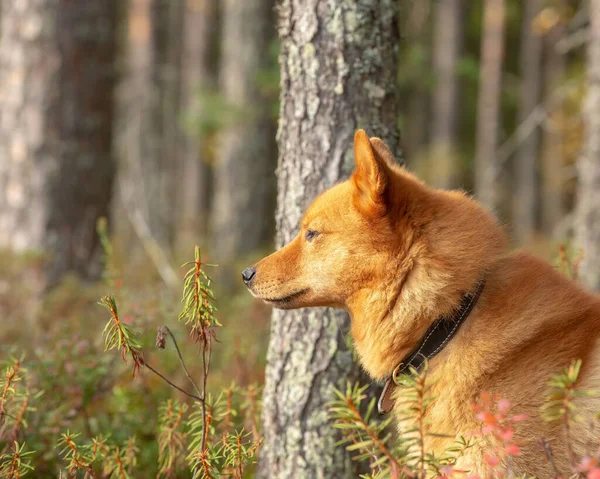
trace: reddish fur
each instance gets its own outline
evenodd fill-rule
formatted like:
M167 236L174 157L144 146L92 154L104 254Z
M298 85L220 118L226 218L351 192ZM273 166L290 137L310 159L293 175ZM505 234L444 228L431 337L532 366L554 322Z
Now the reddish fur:
M600 366L597 355L600 332L600 298L568 280L544 262L523 252L508 253L505 235L495 219L475 201L461 192L430 189L403 168L394 165L392 155L380 139L369 139L361 129L355 136L356 170L351 179L332 188L317 198L306 212L299 234L290 244L256 264L256 277L250 289L254 295L284 309L314 306L329 306L347 309L352 317L352 335L364 368L376 379L384 379L413 348L433 321L457 308L464 293L472 290L480 278L486 277L486 286L473 312L447 347L430 362L435 400L426 412L432 432L467 435L478 428L471 406L481 392L499 393L513 404L515 411L537 417L549 377L580 357L585 362L581 374L581 386L596 387L600 384ZM515 460L516 472L551 477L549 466L537 441L542 438L553 440L557 464L566 475L570 470L561 440L561 427L533 419L516 431L523 443L520 454ZM461 462L484 475L487 469L477 446ZM581 427L576 434L576 450L582 454L589 445L589 429ZM588 420L600 407L599 400L590 398L581 411ZM430 438L426 447L440 452L450 443L449 439ZM286 302L268 301L299 292L303 292ZM310 242L304 237L308 229L321 233Z

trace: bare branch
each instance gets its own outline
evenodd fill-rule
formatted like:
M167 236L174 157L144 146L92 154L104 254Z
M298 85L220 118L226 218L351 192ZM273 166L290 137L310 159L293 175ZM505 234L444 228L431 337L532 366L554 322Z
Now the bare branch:
M149 364L145 362L144 366L146 367L172 387L176 389L189 397L194 399L198 401L204 405L204 399L194 394L188 392L183 389L175 384L171 381L165 376L161 373L155 369Z
M169 328L165 324L159 328L159 334L162 334L166 333L171 339L176 349L177 354L181 365L188 379L198 394L203 400L205 397L204 393L202 393L194 380L189 372L184 360L177 342L173 334Z

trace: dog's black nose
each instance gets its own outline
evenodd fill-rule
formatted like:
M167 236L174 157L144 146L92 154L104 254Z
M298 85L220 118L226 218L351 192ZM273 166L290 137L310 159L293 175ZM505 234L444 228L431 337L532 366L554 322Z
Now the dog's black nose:
M248 285L252 280L255 276L256 272L256 270L254 266L246 268L242 271L242 278L245 284Z

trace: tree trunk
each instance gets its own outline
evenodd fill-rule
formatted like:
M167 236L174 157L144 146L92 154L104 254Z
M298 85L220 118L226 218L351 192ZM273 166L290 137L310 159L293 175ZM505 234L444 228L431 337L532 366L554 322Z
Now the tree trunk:
M578 184L575 231L577 245L582 248L584 256L581 266L580 273L581 278L586 285L593 289L600 290L600 0L590 0L590 37L588 45L587 72L587 94L585 108L586 145L578 161Z
M499 120L501 96L502 67L504 51L504 35L505 7L504 0L485 0L481 52L481 61L477 111L475 174L475 192L478 198L484 205L493 210L497 207L498 197L497 185L499 177L499 169L496 159L496 149L498 140Z
M537 158L539 142L539 131L536 127L521 144L515 158L515 167L516 189L513 205L513 223L515 239L519 244L527 244L532 240L535 229L536 216L537 180ZM520 65L521 78L519 121L519 125L525 122L539 104L541 96L541 85L540 81L542 60L542 38L534 32L532 24L541 9L541 0L525 0L524 5L524 13L521 34Z
M203 116L201 97L216 89L217 77L215 55L217 39L217 3L213 0L187 0L184 22L184 60L182 66L182 99L185 134L181 168L178 208L179 219L177 244L186 250L192 247L188 243L206 237L209 218L209 196L211 180L211 171L207 157L206 135L198 123Z
M229 123L221 133L215 175L215 191L213 207L213 243L216 260L221 263L229 263L257 250L272 238L274 229L272 219L275 203L275 124L270 105L260 88L260 77L269 65L269 48L275 34L273 28L274 0L224 0L223 21L221 40L222 52L221 56L220 89L231 115ZM239 278L236 270L235 279Z
M410 164L416 165L428 142L429 124L429 107L430 93L428 87L420 82L411 84L410 93L406 98L406 120L403 128L402 151ZM427 72L430 66L430 59L429 54L431 47L429 41L430 35L428 18L431 12L431 0L419 0L410 4L410 9L407 8L407 17L403 32L406 37L403 41L410 48L418 51L418 55L423 56L421 70Z
M181 62L183 53L182 33L185 4L182 0L152 0L151 18L152 24L152 52L154 56L151 72L152 88L150 98L150 130L159 174L150 180L155 183L157 195L156 206L151 208L149 219L151 226L157 219L156 230L157 237L166 249L171 249L174 244L177 216L173 210L176 200L178 171L181 164L183 138L180 89ZM147 199L152 204L153 198ZM148 141L148 137L141 140Z
M556 235L555 229L566 213L562 172L563 168L563 132L562 119L563 103L562 96L558 94L558 100L551 104L548 118L544 125L542 141L541 198L542 228L545 235L550 238ZM544 72L545 90L545 96L549 97L559 87L564 78L566 68L565 55L557 49L558 42L564 37L565 31L564 21L560 21L544 38L545 60Z
M433 105L432 112L431 143L436 172L432 178L437 187L450 188L459 186L459 167L456 163L456 141L460 109L458 100L459 86L459 80L456 69L460 58L463 36L463 21L464 9L462 0L440 0L437 5L435 13L435 22L433 46L433 66L436 82L432 101Z
M119 96L119 154L123 168L120 182L122 203L121 210L140 218L155 245L168 252L172 247L175 229L175 190L182 139L180 116L179 72L182 50L179 39L183 15L182 2L165 0L131 0L129 14L129 26L127 34L126 60L127 74Z
M2 107L2 120L0 124L0 246L18 251L35 250L49 254L49 264L43 275L42 287L52 286L67 270L87 276L97 244L96 222L99 217L107 215L114 172L111 137L112 131L117 1L113 0L90 0L83 2L60 0L39 0L35 2L2 2L2 19L0 43L0 103Z
M294 237L305 209L318 194L349 174L354 166L352 148L354 131L363 126L373 135L383 138L394 151L398 149L396 79L398 55L398 35L396 19L396 2L368 0L356 2L321 2L317 0L284 0L280 7L279 32L281 39L281 106L278 139L279 148L277 225L277 246L281 247ZM348 319L346 314L328 309L273 312L263 406L263 422L266 448L261 452L259 478L332 478L357 477L348 452L336 443L341 437L327 419L327 402L332 399L332 386L341 388L358 377L359 368L354 363L346 342Z

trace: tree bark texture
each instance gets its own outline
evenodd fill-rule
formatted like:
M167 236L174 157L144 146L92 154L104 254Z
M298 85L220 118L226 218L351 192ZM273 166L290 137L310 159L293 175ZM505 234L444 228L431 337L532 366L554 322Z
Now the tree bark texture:
M274 38L274 0L223 0L223 23L221 41L220 90L231 114L228 124L220 134L217 163L215 170L215 191L213 207L213 245L217 261L221 263L231 262L257 250L272 239L274 229L272 217L275 206L275 169L276 163L275 122L269 102L261 90L260 79L269 65L269 49Z
M477 110L475 174L475 192L479 200L490 209L496 209L498 201L498 191L499 169L496 160L496 151L498 139L502 75L502 67L504 52L504 40L505 6L504 0L485 0L481 52L481 61Z
M371 135L382 137L394 151L398 151L396 78L398 53L398 35L396 17L396 3L391 0L328 1L310 0L284 0L279 9L279 32L281 39L281 106L278 136L279 154L277 211L276 216L277 246L281 247L296 236L304 210L319 193L346 177L354 169L353 136L356 128L365 128ZM359 373L346 342L348 319L346 314L328 309L312 309L273 313L263 407L265 447L261 453L259 476L263 478L340 478L357 476L349 454L343 447L334 445L341 438L327 418L327 402L332 399L332 387L344 388L346 381L354 381Z
M463 19L464 11L463 0L439 0L435 8L435 20L433 54L433 66L436 84L433 92L432 107L431 143L438 172L434 176L434 181L439 187L450 188L459 186L459 167L456 163L456 141L460 111L459 98L459 79L456 71L460 58L463 40Z
M0 44L0 105L0 246L18 251L37 250L48 254L49 264L42 281L44 288L53 285L63 273L71 270L87 276L97 246L96 223L98 217L107 215L115 169L112 154L113 95L115 80L116 0L33 0L17 2L3 2Z
M178 245L187 249L192 247L185 243L189 240L198 241L198 237L206 237L209 219L209 195L211 179L211 171L207 157L206 137L197 123L203 114L201 96L216 89L217 79L216 55L218 30L217 3L213 0L187 0L184 21L184 56L182 64L182 102L184 126L184 149L181 160L179 197L178 202L179 206Z
M536 127L521 144L515 158L515 165L516 191L514 196L513 213L514 237L519 244L525 244L532 241L536 225L536 203L538 187L537 161L539 142L539 131ZM524 11L521 35L520 68L521 75L519 125L525 122L539 104L541 97L541 77L543 41L541 36L534 32L532 23L541 10L542 2L538 0L526 0L524 4Z
M584 256L581 266L580 273L581 278L586 285L593 289L600 290L600 0L590 0L590 37L588 45L587 72L587 94L585 105L586 145L578 161L578 183L575 230L577 245L582 248Z

